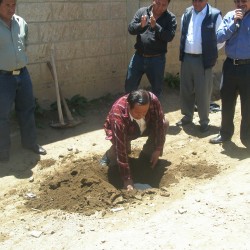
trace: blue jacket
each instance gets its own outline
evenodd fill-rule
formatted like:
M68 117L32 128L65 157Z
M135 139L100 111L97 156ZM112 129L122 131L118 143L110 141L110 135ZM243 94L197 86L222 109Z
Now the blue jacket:
M203 65L205 69L210 68L214 66L218 57L217 41L216 32L216 22L218 15L221 15L221 13L218 9L211 7L208 3L207 5L207 12L205 17L202 23L201 31L202 41L202 49L203 61ZM193 6L188 8L187 8L184 14L183 19L182 31L180 41L180 55L179 57L180 61L183 61L186 38L190 21L192 14Z

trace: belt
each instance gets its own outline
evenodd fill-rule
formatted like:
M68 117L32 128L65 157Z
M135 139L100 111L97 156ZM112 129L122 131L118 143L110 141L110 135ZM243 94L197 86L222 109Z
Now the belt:
M161 56L163 54L146 54L137 52L138 55L148 58L157 57Z
M250 59L233 59L228 57L227 59L231 62L234 64L232 65L245 65L250 64Z
M185 53L185 54L190 56L193 57L201 57L203 55L201 54L197 54Z
M22 69L18 69L11 71L0 70L0 75L14 75L15 76L20 75L20 74L24 68L20 68Z

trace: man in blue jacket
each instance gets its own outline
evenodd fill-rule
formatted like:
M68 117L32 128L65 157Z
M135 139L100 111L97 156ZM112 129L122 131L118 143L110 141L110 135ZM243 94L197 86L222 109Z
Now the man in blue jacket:
M180 48L181 73L180 76L180 92L181 112L183 117L177 124L177 126L184 126L192 122L196 102L198 114L200 119L200 132L204 133L209 130L209 118L210 102L213 84L212 73L212 68L215 64L218 56L218 49L222 46L217 44L216 31L222 21L221 12L217 9L208 4L208 0L193 0L191 7L187 8L182 17L181 29Z

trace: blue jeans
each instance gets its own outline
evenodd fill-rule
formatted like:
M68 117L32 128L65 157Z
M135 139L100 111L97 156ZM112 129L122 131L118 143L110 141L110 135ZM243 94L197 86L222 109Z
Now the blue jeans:
M153 57L147 58L149 57L144 57L135 53L132 57L130 62L128 68L125 84L125 91L128 93L134 90L137 90L144 72L145 73L150 83L152 90L153 93L158 97L159 97L162 91L162 87L164 79L164 75L166 59L165 54L160 55L160 56Z
M15 109L19 124L21 137L21 142L24 147L33 147L36 143L36 129L34 115L35 104L33 94L32 83L26 66L18 76L4 74L0 74L0 152L9 151L11 143L10 138L10 115L13 103L15 105Z

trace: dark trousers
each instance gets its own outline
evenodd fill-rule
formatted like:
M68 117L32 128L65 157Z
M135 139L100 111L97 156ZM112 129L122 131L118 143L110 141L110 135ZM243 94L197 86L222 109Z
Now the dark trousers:
M10 137L10 114L12 109L12 105L14 104L20 128L21 138L21 142L24 147L30 147L36 144L36 129L35 125L34 112L35 104L33 95L32 84L28 71L25 67L21 73L17 76L5 74L0 74L0 152L9 151L10 145L11 144Z
M130 62L128 68L125 84L125 91L128 93L134 90L137 90L139 86L141 79L145 73L151 85L152 91L159 99L160 96L162 91L162 87L164 79L164 74L166 59L165 54L159 55L161 56L151 57L144 57L135 53L132 57Z
M233 135L234 131L234 123L233 123L235 111L236 102L238 94L240 96L241 104L241 113L242 117L240 129L240 137L241 141L246 147L250 147L250 65L234 65L232 61L227 58L223 66L223 73L222 86L220 91L222 103L222 120L220 133L222 137L226 139L230 139Z
M200 120L200 125L206 125L210 122L209 117L210 103L213 83L212 78L212 68L204 69L202 55L198 56L194 56L187 54L185 54L183 62L181 64L180 94L181 106L181 112L184 116L184 120L192 121L194 112L195 102L197 105L198 113Z
M131 152L131 141L136 139L140 137L148 137L145 144L143 146L142 153L150 159L152 154L156 149L156 138L155 131L152 129L146 128L146 129L141 136L139 132L139 126L138 129L134 131L134 134L129 136L129 140L126 143L127 153L130 154ZM106 154L110 161L110 166L118 165L117 164L117 153L115 150L114 141L113 143L111 139L112 145L109 150L106 151ZM163 134L166 134L169 127L169 123L167 120L166 123L164 125L164 129L165 133ZM164 152L161 152L161 156L162 154Z

